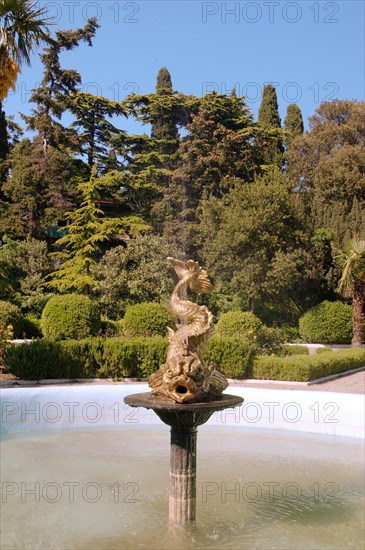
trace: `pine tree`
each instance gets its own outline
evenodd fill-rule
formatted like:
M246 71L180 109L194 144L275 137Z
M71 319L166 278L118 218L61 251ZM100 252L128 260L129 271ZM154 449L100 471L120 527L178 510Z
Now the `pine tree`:
M94 167L89 181L79 184L78 189L82 196L82 202L80 207L70 212L65 216L71 221L67 228L67 234L54 244L58 247L62 247L62 251L55 253L55 256L61 260L61 267L49 276L45 286L51 288L56 288L61 291L70 290L89 293L96 281L91 269L96 263L101 254L102 246L112 236L120 233L133 235L149 229L140 216L126 215L122 217L106 218L101 210L97 205L97 199L119 186L120 181L118 172L111 172L105 176L98 178Z
M304 126L302 114L300 109L297 104L288 104L287 110L286 117L284 121L284 129L287 133L285 141L288 146L295 137L302 136L304 131Z

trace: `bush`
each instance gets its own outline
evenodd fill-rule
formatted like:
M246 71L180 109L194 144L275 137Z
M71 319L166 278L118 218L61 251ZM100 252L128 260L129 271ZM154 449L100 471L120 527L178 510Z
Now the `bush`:
M334 351L330 348L324 347L322 348L317 348L316 350L316 354L318 355L329 352L333 352Z
M41 324L41 320L36 317L36 316L32 314L28 314L24 316L23 323L23 331L25 338L31 339L32 338L41 338L42 336Z
M229 311L231 312L224 313L219 320L216 326L215 333L222 337L247 337L248 335L256 333L262 326L262 321L251 312L235 311Z
M308 342L327 344L335 343L338 344L346 344L351 343L353 332L353 323L352 325L353 312L352 307L341 302L333 302L325 301L310 309L303 315L299 321L299 326L301 337Z
M114 378L133 377L144 378L159 368L160 364L164 363L168 344L167 339L156 337L131 339L115 338L89 338L81 340L52 341L42 340L20 345L14 345L6 349L5 353L6 363L10 372L20 378L30 380L61 378L83 378L106 377Z
M207 347L203 355L203 359L207 365L212 364L227 377L240 379L245 378L250 378L253 364L254 358L258 351L257 346L251 342L232 337L222 338L215 337L208 342Z
M52 340L75 339L81 339L87 336L96 334L101 324L99 307L86 296L74 294L67 294L63 295L55 295L48 301L43 311L41 321L42 332L47 339Z
M94 359L94 352L91 345L91 338L84 341L77 341L57 342L44 340L34 341L30 343L14 345L7 349L5 357L6 363L9 370L12 374L20 378L28 380L34 380L58 378L88 378L95 375L96 367Z
M99 368L96 375L102 377L120 378L124 377L135 378L145 378L158 369L160 365L165 363L168 340L159 336L154 337L141 337L132 339L116 338L105 339L102 356L99 361Z
M161 304L151 302L138 304L127 307L123 325L125 334L130 337L147 336L165 336L167 331L167 326L176 327L172 316L168 309Z
M252 372L253 378L258 379L289 381L301 381L305 382L333 374L335 374L362 367L365 365L365 349L351 349L329 353L323 353L319 355L298 356L286 357L257 357L254 363Z
M284 345L282 347L280 355L283 356L304 355L308 355L309 353L309 348L303 345Z
M7 301L0 300L0 329L6 329L10 324L13 328L13 333L15 338L22 338L23 334L24 325L23 324L23 317L19 308L15 305Z

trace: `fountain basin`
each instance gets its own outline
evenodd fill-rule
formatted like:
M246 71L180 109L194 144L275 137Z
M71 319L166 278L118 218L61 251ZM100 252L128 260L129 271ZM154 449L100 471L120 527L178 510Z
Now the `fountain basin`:
M151 410L130 408L123 404L123 396L148 389L142 385L52 387L8 389L2 391L3 432L2 451L2 545L8 549L86 549L105 550L145 548L158 549L267 549L317 549L360 548L364 539L363 521L364 515L363 494L364 450L361 438L363 396L325 393L229 388L230 393L241 393L246 399L241 409L215 412L206 425L199 429L197 496L197 524L183 531L170 531L168 523L169 431Z

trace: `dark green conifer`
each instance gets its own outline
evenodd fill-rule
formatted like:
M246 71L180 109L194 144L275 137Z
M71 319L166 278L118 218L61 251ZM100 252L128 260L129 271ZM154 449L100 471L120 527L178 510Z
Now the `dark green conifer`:
M5 113L2 108L2 102L0 102L0 198L1 196L1 184L5 181L6 177L6 173L7 171L4 163L9 152L8 134L7 129L7 125Z
M262 101L258 113L258 132L256 140L258 148L261 149L261 167L265 170L274 165L282 169L283 161L283 155L284 149L282 139L281 121L278 110L278 104L276 91L273 85L269 84L264 86Z
M286 143L289 144L295 137L303 135L304 129L303 119L301 111L297 104L288 104L287 110L286 117L284 121L284 129L287 133L286 139Z
M278 110L278 103L276 91L274 86L270 84L264 86L263 95L261 103L258 114L258 121L263 125L268 127L279 128L281 127L281 121Z

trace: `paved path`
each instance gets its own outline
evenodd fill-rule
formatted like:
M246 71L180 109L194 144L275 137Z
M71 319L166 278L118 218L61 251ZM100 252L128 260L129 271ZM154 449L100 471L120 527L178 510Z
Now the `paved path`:
M343 393L365 394L365 371L363 371L343 376L326 382L311 384L305 383L294 383L288 382L284 383L280 382L264 381L233 381L229 383L232 385L237 385L245 387L255 387L273 389L295 390L318 391L338 392Z

